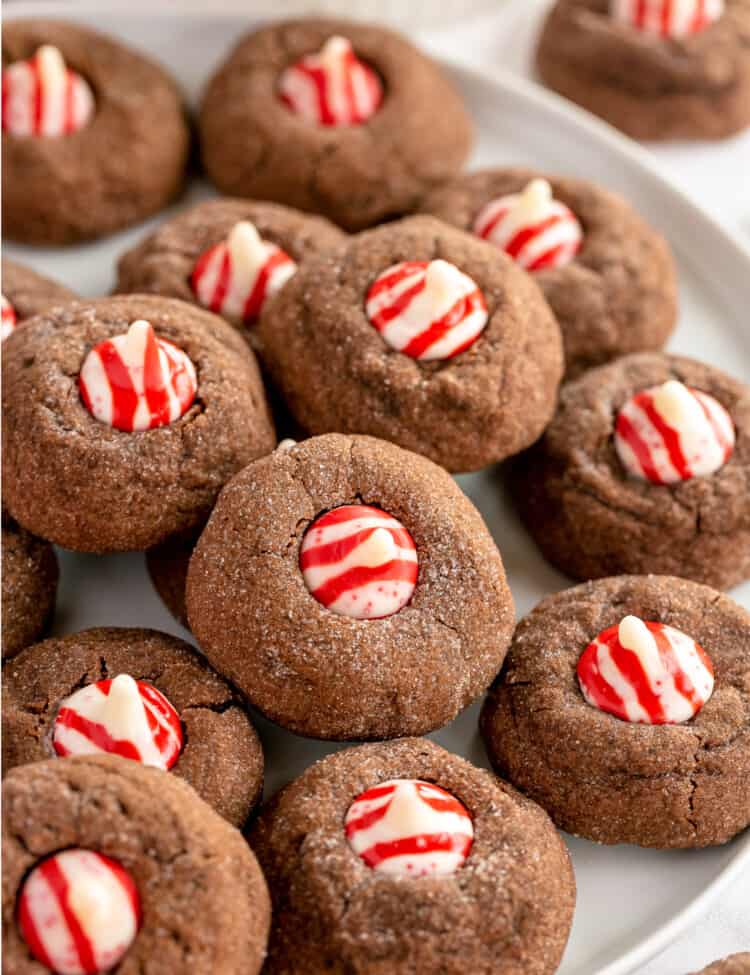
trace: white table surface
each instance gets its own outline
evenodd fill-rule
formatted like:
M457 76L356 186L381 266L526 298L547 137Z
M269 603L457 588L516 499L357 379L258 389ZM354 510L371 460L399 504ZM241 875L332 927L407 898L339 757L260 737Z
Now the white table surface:
M550 0L495 0L495 7L489 0L370 0L381 19L386 11L403 27L416 20L422 24L408 30L415 40L433 53L480 66L510 70L529 76L530 53L541 9ZM654 158L668 177L750 245L750 132L718 145L697 144L653 147ZM688 975L724 955L750 948L750 871L744 871L692 931L639 971L636 975ZM362 0L321 0L317 3L303 0L273 0L273 10L280 15L326 8L326 12L351 12L353 7L366 5ZM236 0L236 4L251 13L268 13L269 2ZM171 0L169 5L194 11L208 4L209 0ZM473 14L465 18L455 16L462 5ZM232 7L232 0L221 0L216 6ZM60 4L60 10L74 5L74 0ZM750 290L747 321L750 329Z
M746 244L750 245L750 135L750 131L738 137L718 144L698 143L650 147L655 159L667 177L691 195L695 201L713 213L725 227L739 234ZM490 14L477 16L462 23L451 20L450 24L417 31L415 39L433 53L472 64L514 71L527 77L531 76L530 57L541 11L546 0L509 0ZM709 914L686 935L639 971L636 975L689 975L716 959L735 952L750 950L750 870L745 870L719 899ZM748 298L748 330L750 326L750 284Z

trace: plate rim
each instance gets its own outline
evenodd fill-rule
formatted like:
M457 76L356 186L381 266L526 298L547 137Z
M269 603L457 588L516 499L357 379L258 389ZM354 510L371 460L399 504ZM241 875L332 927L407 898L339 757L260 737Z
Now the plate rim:
M744 263L750 279L750 246L734 229L724 227L709 211L663 175L647 150L602 120L535 82L503 68L484 66L478 69L459 58L437 57L438 63L450 73L474 85L487 85L530 105L531 109L555 116L569 126L583 130L588 137L627 161L632 167L646 174L654 186L665 195L668 207L677 204L696 221L696 235L709 235L721 240L723 246L731 248L739 265ZM745 868L750 868L750 829L733 841L736 847L729 860L698 895L641 942L598 970L597 975L626 975L647 962L675 941L692 922L698 919ZM170 6L161 8L142 0L110 0L105 11L95 0L73 4L64 0L19 0L4 19L9 22L23 17L42 16L56 18L116 17L176 20L184 20L208 16L213 19L240 19L244 13L231 4L215 0L207 13L200 0L184 0L181 9ZM268 15L258 12L259 16L247 16L248 21L256 21Z

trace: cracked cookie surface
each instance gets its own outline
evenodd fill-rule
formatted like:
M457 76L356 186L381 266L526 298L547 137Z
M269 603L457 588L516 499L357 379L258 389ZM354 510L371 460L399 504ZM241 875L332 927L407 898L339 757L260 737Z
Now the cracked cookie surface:
M562 368L562 343L559 327L536 283L508 258L483 241L429 216L416 216L357 234L330 254L307 260L284 288L267 303L256 329L259 353L292 413L302 427L317 435L329 432L365 433L391 441L426 456L452 471L473 471L523 450L539 436L553 411ZM381 272L401 261L431 261L437 258L452 263L475 282L486 302L488 322L480 335L466 351L444 361L422 362L390 347L369 320L365 306L368 290Z
M264 959L270 916L268 892L259 865L241 835L198 797L181 778L114 756L90 756L40 762L11 770L3 783L3 966L17 975L37 975L45 969L33 959L15 923L16 896L24 876L41 859L68 847L91 849L117 860L134 879L142 907L142 923L132 946L117 968L118 975L134 975L146 970L155 975L192 975L196 972L221 972L225 975L257 975Z
M67 64L82 75L92 87L97 106L90 124L64 137L17 137L2 133L3 205L3 231L11 238L34 244L68 244L106 235L147 217L165 207L182 189L189 150L189 132L176 84L160 66L107 36L65 21L32 18L11 20L2 34L3 65L31 57L40 46L51 44L61 50Z
M478 512L446 472L425 459L374 438L331 434L279 450L246 468L226 486L197 545L188 571L187 604L190 626L211 664L232 680L265 715L298 734L331 739L385 738L428 731L446 723L485 689L500 668L513 626L513 605L499 552ZM372 504L399 520L415 541L420 571L412 601L396 614L379 620L359 620L328 611L306 588L299 566L299 548L306 529L319 514L344 504Z
M28 648L3 667L3 770L54 756L51 735L61 701L88 684L125 674L153 684L177 710L183 730L185 744L172 771L190 784L207 803L234 825L243 826L260 798L263 782L263 756L261 744L239 695L202 660L192 647L177 638L151 630L120 628L95 628L61 638L49 639Z
M458 975L467 971L484 975L544 975L556 971L569 933L575 899L575 884L568 853L543 811L504 782L424 739L408 739L347 749L316 763L271 800L262 812L249 837L267 877L274 906L274 918L266 970L272 975L290 975L295 972L364 975L413 972ZM465 864L449 876L404 878L373 871L351 850L344 832L344 816L355 798L369 788L397 778L414 778L438 784L463 803L473 820L474 842Z
M203 524L222 485L237 471L275 446L274 431L257 363L243 338L220 318L184 302L156 296L122 296L72 304L35 317L7 339L3 349L3 454L5 502L12 515L33 533L74 550L98 552L143 549ZM198 389L194 403L179 420L156 429L133 433L121 431L96 420L82 403L77 378L88 351L99 342L123 332L137 319L149 320L157 334L185 351L197 369Z
M272 200L326 216L347 229L356 230L414 209L425 192L457 172L468 154L472 139L471 123L459 95L433 62L396 33L381 27L341 20L309 19L272 24L243 38L209 83L199 112L202 160L212 180L224 194ZM316 125L290 112L278 96L278 82L285 68L321 47L334 34L350 39L356 54L379 73L386 92L381 108L363 124L333 127Z
M724 14L708 28L687 37L664 40L616 21L608 14L608 0L558 0L547 18L538 43L536 62L539 74L547 85L621 129L633 138L648 140L687 138L692 139L721 139L750 126L750 0L727 0Z
M499 168L464 174L434 191L423 201L423 211L471 233L481 208L498 198L518 193L534 179L543 178L550 183L555 198L568 206L583 226L583 246L571 263L559 268L541 270L533 274L559 322L563 337L568 380L586 369L624 354L661 348L674 328L677 312L676 272L667 242L622 199L587 181L553 177L525 168Z
M542 805L561 829L603 843L631 843L653 847L702 847L726 842L750 824L750 658L746 652L750 635L750 614L728 597L706 586L667 576L621 576L587 583L546 598L517 627L504 670L483 706L480 727L493 766L524 792ZM716 679L713 694L694 719L682 724L654 725L627 723L586 703L576 679L576 665L583 650L602 630L629 615L673 626L698 641L712 660Z
M592 370L562 388L557 412L541 440L513 464L512 486L524 523L548 560L574 579L596 578L623 573L680 575L724 590L750 577L750 387L715 368L683 357L640 353ZM729 412L738 437L730 459L714 474L682 481L674 485L658 485L629 476L618 458L612 439L618 411L635 392L674 379L714 397Z

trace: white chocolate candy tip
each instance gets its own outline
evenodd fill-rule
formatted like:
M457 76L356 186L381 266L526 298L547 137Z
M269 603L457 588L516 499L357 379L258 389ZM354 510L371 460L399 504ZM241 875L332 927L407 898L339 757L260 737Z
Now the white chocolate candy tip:
M390 532L384 528L376 528L367 540L359 547L358 564L368 568L386 564L398 557L398 548Z
M351 50L352 46L348 39L340 35L333 35L326 40L321 49L319 56L320 60L325 67L335 67L342 58Z
M231 230L227 240L227 244L233 264L242 266L255 272L258 266L262 266L266 262L268 249L254 224L249 221L239 221Z
M276 449L283 452L290 450L297 444L296 440L289 438L285 438L279 442Z
M35 56L38 62L40 72L44 78L46 82L52 81L56 82L65 76L67 68L62 54L59 49L52 45L42 45L37 51Z
M679 429L692 422L701 422L703 414L699 403L684 384L676 380L669 380L654 390L653 395L654 406L661 416L669 423Z
M649 631L642 620L637 617L632 615L628 615L623 618L620 623L618 629L618 636L622 645L627 648L635 650L642 644L644 639L651 639Z

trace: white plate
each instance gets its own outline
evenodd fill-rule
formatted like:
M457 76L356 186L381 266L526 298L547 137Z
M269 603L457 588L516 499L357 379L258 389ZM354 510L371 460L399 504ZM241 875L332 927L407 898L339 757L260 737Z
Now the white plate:
M601 124L552 95L511 76L486 76L453 66L450 70L479 126L479 143L473 164L532 163L551 170L585 176L621 192L671 239L680 264L682 317L670 348L698 356L750 381L750 335L747 330L747 309L750 302L750 253L660 177L646 154ZM622 975L653 956L705 910L708 903L750 859L750 834L718 849L662 853L624 846L608 848L569 838L578 884L578 902L572 936L561 970L564 975ZM168 615L151 588L140 555L97 557L61 552L63 569L55 631L60 634L95 625L149 625L190 638ZM92 5L75 6L75 18L110 32L161 60L174 72L193 102L208 74L249 22L229 13L179 18L132 8L112 5L105 14ZM544 562L515 519L496 471L459 478L463 488L481 509L503 554L520 616L543 596L567 586L566 580ZM148 230L148 224L96 244L60 251L9 246L6 252L88 295L104 294L113 286L115 258ZM276 789L334 747L297 738L258 719L266 754L268 789ZM488 764L476 730L477 704L433 738L478 764ZM13 14L62 13L62 4L18 3ZM750 606L749 584L733 594ZM207 194L207 188L195 185L189 199Z

